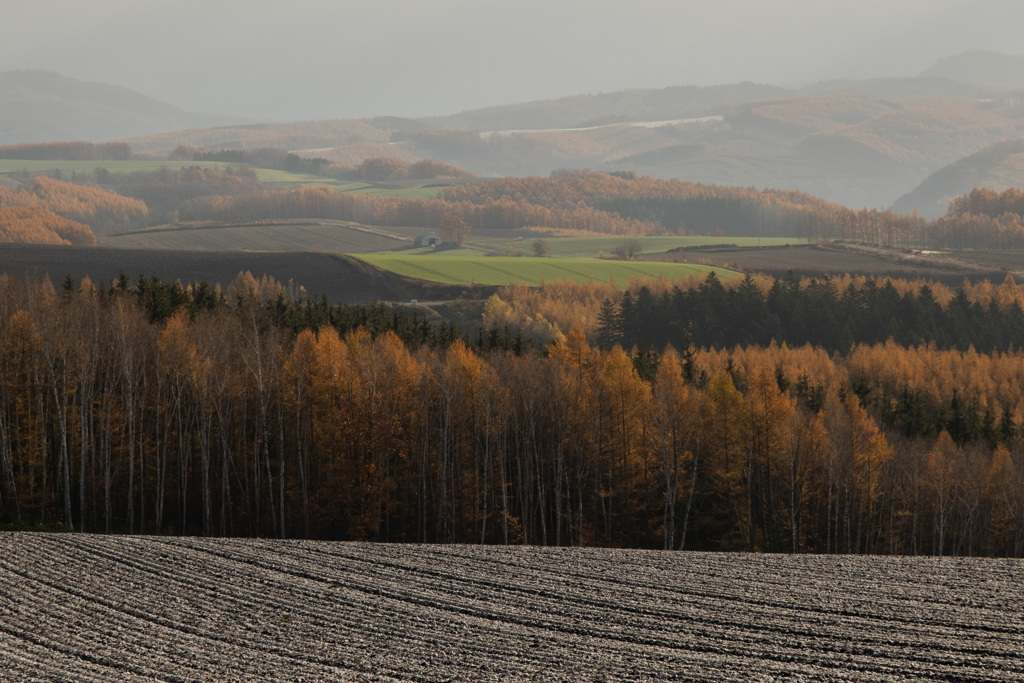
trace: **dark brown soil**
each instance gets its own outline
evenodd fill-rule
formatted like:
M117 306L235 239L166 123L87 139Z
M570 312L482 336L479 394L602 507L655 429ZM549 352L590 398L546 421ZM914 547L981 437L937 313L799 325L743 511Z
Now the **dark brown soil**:
M259 540L0 533L0 679L7 681L196 681L334 680L343 681L907 681L1020 681L1024 675L1024 601L1020 592L1021 559L779 555L489 546L370 544Z
M464 298L487 298L495 289L479 286L456 286L428 283L383 272L356 259L334 254L289 252L273 253L180 251L4 244L0 246L0 272L17 277L30 273L47 275L57 287L68 275L78 284L86 274L95 283L111 284L123 272L133 283L140 277L148 278L154 275L166 281L217 283L226 288L241 272L249 271L256 277L271 276L283 284L291 281L303 287L310 297L326 296L331 303L366 303L374 301L441 300Z
M963 283L965 278L972 281L986 279L1001 282L1007 271L977 269L967 264L924 259L913 261L893 252L877 253L850 250L828 245L802 245L798 246L752 248L720 247L688 250L660 255L669 260L683 257L691 263L705 263L766 274L780 278L822 277L826 275L860 275L878 278L921 279L937 281L955 287Z

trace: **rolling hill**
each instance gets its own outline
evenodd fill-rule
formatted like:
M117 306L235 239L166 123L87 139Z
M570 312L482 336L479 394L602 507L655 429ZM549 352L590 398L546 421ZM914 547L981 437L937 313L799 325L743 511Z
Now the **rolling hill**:
M190 113L123 87L77 80L46 71L24 70L0 73L0 145L48 141L85 140L94 142L185 129L223 125L231 121L224 117Z
M886 207L921 183L929 174L1001 140L1024 135L1024 107L1012 86L952 79L937 72L918 77L824 82L798 90L748 83L707 88L683 87L577 96L489 108L418 120L381 117L370 119L257 125L169 133L130 140L135 150L164 154L180 144L214 148L282 147L345 164L355 164L368 157L389 156L408 161L427 159L453 164L483 176L547 175L558 168L588 168L743 187L797 189L852 207Z
M1013 187L1024 187L1024 139L1012 139L995 143L978 152L960 159L928 176L917 188L899 198L892 206L894 211L909 213L914 210L925 218L935 218L945 214L952 199L981 186L998 192Z
M393 157L409 163L423 158L453 164L482 176L545 176L558 169L588 168L743 187L797 189L852 207L887 207L941 169L1002 140L1024 136L1024 101L1016 74L1024 57L986 53L969 53L941 60L918 77L820 82L798 90L751 83L706 87L676 87L583 95L467 111L447 116L412 119L394 117L203 127L194 116L124 89L82 83L43 72L10 72L0 77L0 142L79 137L127 137L137 155L160 157L180 145L214 149L251 149L274 147L353 166L371 157Z

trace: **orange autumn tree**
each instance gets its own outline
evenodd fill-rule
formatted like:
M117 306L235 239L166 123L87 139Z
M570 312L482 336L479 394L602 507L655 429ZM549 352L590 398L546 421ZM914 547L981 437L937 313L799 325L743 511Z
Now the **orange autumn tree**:
M627 529L642 530L646 538L654 535L649 527L650 519L656 519L662 500L660 467L656 464L652 429L649 421L651 396L650 385L640 378L629 356L618 345L608 352L597 354L597 400L601 447L595 453L595 465L602 493L600 498L607 542L620 545L626 541Z
M33 205L2 206L2 197L0 197L0 242L10 242L36 244L56 244L86 246L95 246L97 239L88 226L60 217L43 206Z
M143 226L148 218L148 208L142 201L104 190L94 185L87 185L64 182L40 175L36 177L28 191L42 205L51 211L67 219L88 225L94 231L100 234L112 234Z
M827 398L824 409L825 425L830 445L828 467L829 507L829 547L834 550L849 552L876 552L879 545L879 528L875 522L882 488L884 466L893 454L884 435L855 396L848 394L843 397L831 395Z
M710 536L707 540L722 548L740 547L752 550L749 546L752 535L750 511L746 498L746 486L748 454L746 450L747 408L742 394L736 387L730 373L723 368L712 377L707 391L702 429L706 437L708 466L703 490L716 521L704 531Z
M566 531L563 542L581 545L594 542L602 532L598 520L606 510L606 503L609 492L601 487L599 478L601 474L597 461L603 447L598 390L599 352L591 349L580 326L572 327L565 337L556 339L548 352L557 374L555 395L559 403L553 407L555 422L556 457L558 478L566 482L557 495L565 499L557 508L564 520ZM597 492L596 499L591 500L588 490L592 486ZM587 501L595 505L595 509L587 510ZM563 538L559 529L555 538Z
M747 529L748 537L746 542L749 549L776 549L784 547L785 528L788 515L786 511L788 501L783 494L786 487L786 469L792 416L796 409L796 400L783 393L779 387L773 367L766 363L760 363L751 371L746 399L747 438L745 476L746 516L750 521Z
M676 548L677 506L682 502L684 511L679 526L679 548L684 549L696 487L698 470L702 467L703 435L700 429L703 407L701 393L684 382L682 362L678 353L670 346L663 353L652 386L652 405L651 416L657 435L664 480L663 546L666 550Z

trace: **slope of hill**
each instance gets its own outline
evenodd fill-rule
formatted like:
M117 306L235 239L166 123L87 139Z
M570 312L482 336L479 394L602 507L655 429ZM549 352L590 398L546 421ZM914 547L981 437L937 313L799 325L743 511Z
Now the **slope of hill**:
M387 143L392 135L389 130L376 127L364 120L348 120L347 119L276 124L251 124L169 131L165 133L138 136L127 140L135 151L145 153L166 154L180 145L214 149L241 149L250 150L267 147L306 151L308 156L322 156L320 148L341 147L371 143ZM375 148L371 156L383 156L380 149Z
M957 80L948 77L923 75L915 77L892 77L857 80L843 79L819 82L801 89L802 94L818 94L855 92L879 99L925 95L959 97L978 99L987 99L995 97L1007 90L1007 86L991 83Z
M544 176L561 168L592 168L726 185L798 189L853 207L886 207L941 168L998 141L1024 135L1024 105L1010 78L988 78L981 67L968 74L951 69L965 60L952 59L918 77L824 82L799 90L747 83L706 88L684 87L585 95L476 110L420 120L380 117L373 119L275 124L177 132L131 140L134 149L162 154L181 144L213 148L280 147L354 166L367 157L390 156L409 162L425 158L456 165L483 176ZM1016 58L998 54L990 62L1012 64ZM987 78L985 82L961 80L955 77Z
M737 84L705 87L683 86L660 89L636 89L593 95L578 95L555 99L470 110L449 116L423 119L430 127L484 131L589 127L603 124L633 121L651 121L699 117L720 113L721 108L733 104L783 96L792 92L782 87L745 82Z
M78 140L99 141L191 128L221 125L229 121L223 117L189 113L126 88L111 85L81 81L45 71L32 70L0 72L0 145L48 141Z
M0 533L1 648L6 675L16 680L495 680L899 680L920 679L1008 681L1024 677L1024 608L1019 583L1022 561L961 558L775 555L560 548L396 544Z
M892 207L894 211L908 213L916 209L922 217L935 218L945 214L952 199L964 194L977 187L984 187L998 192L1013 187L1024 187L1024 139L1013 139L995 143L974 154L962 158L930 175L915 189L896 200Z

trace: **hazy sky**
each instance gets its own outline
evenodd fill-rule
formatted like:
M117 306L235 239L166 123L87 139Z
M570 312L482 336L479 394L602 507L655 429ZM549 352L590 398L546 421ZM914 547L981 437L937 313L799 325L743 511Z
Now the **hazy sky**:
M826 79L916 75L939 58L976 48L1024 55L1024 0L628 0L358 0L231 0L48 0L44 2L0 0L0 71L43 68L76 78L125 86L187 110L283 121L382 115L416 116L453 113L470 108L632 88L719 84L748 81L791 86Z

